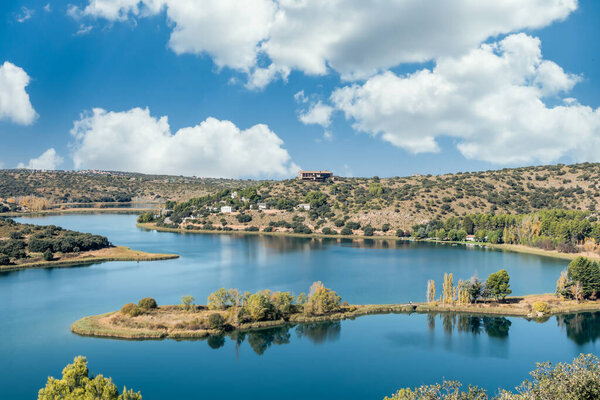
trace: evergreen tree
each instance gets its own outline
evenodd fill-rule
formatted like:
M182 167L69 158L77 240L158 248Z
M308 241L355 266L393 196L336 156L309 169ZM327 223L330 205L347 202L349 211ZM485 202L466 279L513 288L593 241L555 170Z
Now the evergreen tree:
M495 297L496 300L504 298L512 293L509 282L510 278L506 270L502 269L495 273L490 274L486 282L486 288L491 296Z

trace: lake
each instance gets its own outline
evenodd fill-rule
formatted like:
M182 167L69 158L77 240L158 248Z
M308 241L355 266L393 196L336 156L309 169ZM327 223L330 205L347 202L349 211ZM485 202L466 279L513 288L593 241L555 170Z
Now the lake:
M156 298L159 304L178 304L182 295L193 295L198 303L205 303L209 293L221 287L252 291L266 289L305 292L313 281L321 280L350 303L395 303L425 300L426 281L433 278L440 289L444 272L452 272L456 280L478 274L481 279L503 267L510 273L513 294L553 292L558 275L569 263L564 260L472 247L396 241L356 240L323 240L299 238L165 233L135 228L136 216L103 214L19 218L19 222L61 226L71 229L105 235L115 244L152 252L180 254L181 259L151 262L113 262L73 268L60 268L0 273L0 399L33 399L49 375L58 376L63 367L79 354L88 357L90 371L112 377L118 385L141 390L145 400L181 398L198 399L236 398L253 399L380 399L402 387L436 382L442 379L456 379L493 390L500 386L510 389L520 383L535 366L536 361L570 361L581 352L599 354L600 314L554 317L543 323L517 318L498 318L458 315L375 315L340 322L271 329L235 338L221 337L195 341L128 341L80 337L70 332L69 324L84 316L113 310L147 295Z

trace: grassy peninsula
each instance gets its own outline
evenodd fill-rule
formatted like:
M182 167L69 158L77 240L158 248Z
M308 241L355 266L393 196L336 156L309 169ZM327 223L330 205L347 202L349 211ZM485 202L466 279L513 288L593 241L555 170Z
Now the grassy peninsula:
M106 237L68 230L53 225L45 226L18 223L10 219L0 219L0 271L7 271L34 268L63 267L109 261L150 261L177 258L177 255L165 254L156 254L133 250L127 247L112 245Z

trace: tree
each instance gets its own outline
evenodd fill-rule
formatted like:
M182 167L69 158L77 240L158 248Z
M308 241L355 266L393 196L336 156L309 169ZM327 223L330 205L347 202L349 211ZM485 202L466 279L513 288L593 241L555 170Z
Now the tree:
M467 291L469 296L469 302L474 303L482 296L484 287L483 283L479 280L477 276L476 275L472 277L468 283Z
M184 295L186 296L182 296L181 301L181 308L185 310L191 310L195 299L193 296L189 295Z
M54 255L51 249L48 248L43 254L43 257L45 261L51 261L54 259Z
M111 378L106 378L102 375L98 375L92 378L90 376L85 357L79 356L74 359L73 364L67 365L62 372L62 379L57 379L49 376L46 386L38 391L38 400L56 400L60 399L69 400L85 400L89 399L108 400L142 400L141 393L130 390L124 389L120 396L116 385L113 383Z
M568 270L568 278L573 282L579 282L582 286L584 298L588 298L594 294L600 292L600 268L599 264L584 257L577 257L569 263Z
M509 282L510 278L506 270L502 269L495 273L490 274L486 282L486 287L489 292L490 296L493 296L496 300L503 299L512 293Z
M157 303L154 299L150 297L146 297L139 300L138 305L139 308L146 310L157 308Z
M435 281L433 280L428 280L427 289L427 302L430 303L434 301L435 301Z
M222 330L224 328L226 321L224 317L220 314L218 313L214 313L209 316L208 321L209 327L212 329L218 330Z
M229 293L225 288L221 288L215 292L211 293L208 297L208 307L211 309L224 309L228 306L230 301L229 298Z
M466 233L470 235L473 234L474 228L474 224L472 220L469 216L466 216L463 220L462 226Z
M374 234L375 229L369 225L363 228L363 232L364 236L373 236Z
M450 304L454 303L454 294L453 275L452 273L448 274L445 273L444 276L443 289L442 296L442 300L444 304Z
M277 314L276 309L271 300L271 295L270 291L267 290L255 293L249 296L246 303L243 308L243 313L249 316L252 321L272 320L276 318Z
M308 300L304 307L305 314L314 315L322 315L332 313L340 310L341 306L341 297L337 295L337 293L331 289L325 288L322 282L318 281L313 283L310 288Z
M289 315L292 311L294 301L294 297L292 296L290 292L276 292L271 295L271 300L280 315L285 316Z

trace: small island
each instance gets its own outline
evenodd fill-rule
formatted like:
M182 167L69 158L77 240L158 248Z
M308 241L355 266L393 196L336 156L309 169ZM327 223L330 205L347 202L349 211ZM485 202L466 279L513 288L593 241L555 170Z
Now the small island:
M54 225L43 226L18 223L11 219L0 219L0 271L9 271L33 268L65 267L111 261L151 261L178 258L178 255L166 254L157 254L133 250L127 247L112 245L108 239L104 236L67 230Z
M600 264L580 257L570 264L568 273L562 274L558 281L556 294L531 295L519 297L507 297L510 293L509 277L504 269L490 275L485 283L476 278L454 284L452 274L445 274L442 293L437 301L435 295L435 282L429 281L427 287L427 303L367 305L349 305L334 291L325 287L320 281L312 284L308 295L293 296L290 292L272 292L268 290L241 294L239 290L222 288L208 296L208 305L195 305L193 296L182 296L181 304L159 306L153 298L142 298L137 304L131 303L125 304L120 311L85 317L75 322L71 327L72 332L80 335L126 339L193 339L235 332L246 332L279 326L350 319L366 315L400 313L465 313L478 315L515 316L542 321L553 315L583 312L600 311L600 301L596 300L595 291L600 282L589 281L589 271L600 272Z

